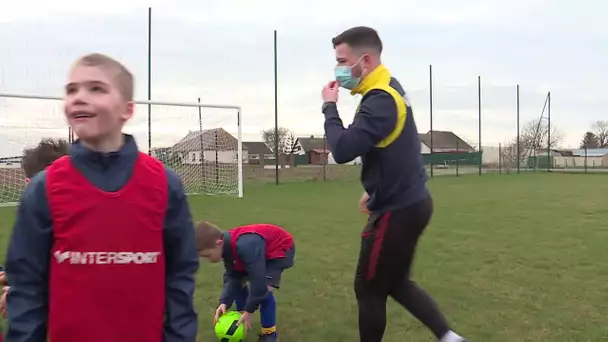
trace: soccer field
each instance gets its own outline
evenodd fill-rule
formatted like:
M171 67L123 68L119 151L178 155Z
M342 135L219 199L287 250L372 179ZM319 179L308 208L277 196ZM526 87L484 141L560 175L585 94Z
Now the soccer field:
M433 178L429 183L435 202L434 217L419 246L414 272L415 279L434 296L457 331L473 341L604 341L608 339L608 266L608 211L605 198L608 191L608 177L603 175L551 174L536 173L517 175L494 175ZM276 186L272 184L255 184L245 187L245 198L191 197L190 204L196 220L209 220L224 228L251 223L268 222L283 226L295 236L297 246L296 265L285 273L281 290L277 292L279 333L283 342L357 341L357 309L352 287L360 233L366 218L357 212L357 202L362 191L358 182L297 182ZM213 342L212 317L221 287L222 266L202 263L198 276L196 299L200 323L199 341ZM399 306L389 300L388 326L384 342L433 341L429 332ZM14 218L15 208L0 208L0 250L2 261ZM256 329L246 341L255 341Z

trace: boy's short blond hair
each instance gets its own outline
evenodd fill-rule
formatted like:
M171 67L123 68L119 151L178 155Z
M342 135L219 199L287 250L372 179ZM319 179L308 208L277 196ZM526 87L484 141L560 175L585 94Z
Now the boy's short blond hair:
M195 236L197 248L199 251L206 250L213 248L217 245L217 241L222 239L224 232L219 228L213 224L208 222L199 222L195 228Z
M107 72L112 73L112 76L115 81L119 91L125 100L132 101L134 96L134 78L131 72L122 64L116 60L108 56L98 53L92 53L79 58L75 63L74 66L83 66L99 68Z
M23 170L25 174L26 178L31 178L36 174L42 171L52 164L57 159L68 154L69 144L65 139L56 139L46 138L41 140L35 148L24 149L21 164Z

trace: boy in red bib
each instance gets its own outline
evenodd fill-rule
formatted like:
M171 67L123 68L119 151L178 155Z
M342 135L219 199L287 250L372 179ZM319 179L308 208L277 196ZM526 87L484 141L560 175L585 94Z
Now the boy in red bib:
M118 62L104 55L94 54L80 58L71 70L66 88L64 107L68 122L79 139L70 146L69 155L62 157L31 179L22 196L7 256L7 277L11 285L7 300L9 326L7 336L9 342L45 342L48 338L54 342L195 342L197 328L197 315L193 307L194 277L199 265L194 238L193 224L180 179L157 160L139 152L133 137L122 133L122 127L133 116L133 78L130 72Z
M199 255L213 263L224 261L225 268L223 289L215 316L215 322L235 301L237 310L242 312L241 321L249 330L252 313L260 306L260 311L262 330L258 340L265 342L278 342L276 330L276 304L273 290L280 287L281 276L283 271L294 265L295 248L292 235L278 226L267 224L255 224L233 228L225 232L212 224L203 221L196 226L196 242ZM248 288L246 282L250 283Z

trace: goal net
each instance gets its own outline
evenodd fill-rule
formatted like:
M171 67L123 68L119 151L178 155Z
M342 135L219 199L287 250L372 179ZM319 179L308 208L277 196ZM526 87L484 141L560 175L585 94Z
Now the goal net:
M150 148L152 155L176 172L181 177L187 194L204 194L243 197L243 180L242 176L243 156L240 122L240 111L239 107L198 104L156 103L150 106L151 115L150 130L148 130L147 122L148 104L138 104L137 109L139 116L127 124L126 131L132 131L138 139L140 149L146 151ZM150 141L143 142L149 132Z
M243 197L243 183L242 170L243 156L240 121L240 108L236 106L205 105L194 102L190 103L152 102L140 101L136 103L135 115L126 125L125 132L134 135L140 151L151 154L176 172L180 177L187 194L202 194ZM26 185L25 176L21 168L21 161L24 149L35 147L43 139L50 138L71 140L71 133L64 116L60 98L0 93L0 206L12 206L17 204ZM148 120L148 110L151 114L151 121Z

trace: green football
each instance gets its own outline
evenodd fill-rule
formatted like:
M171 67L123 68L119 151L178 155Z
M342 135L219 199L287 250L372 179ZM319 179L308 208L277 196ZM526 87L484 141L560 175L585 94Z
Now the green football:
M220 316L220 317L215 325L215 333L220 342L239 342L244 341L246 334L245 327L242 325L236 326L241 316L239 312L233 311L229 311Z

